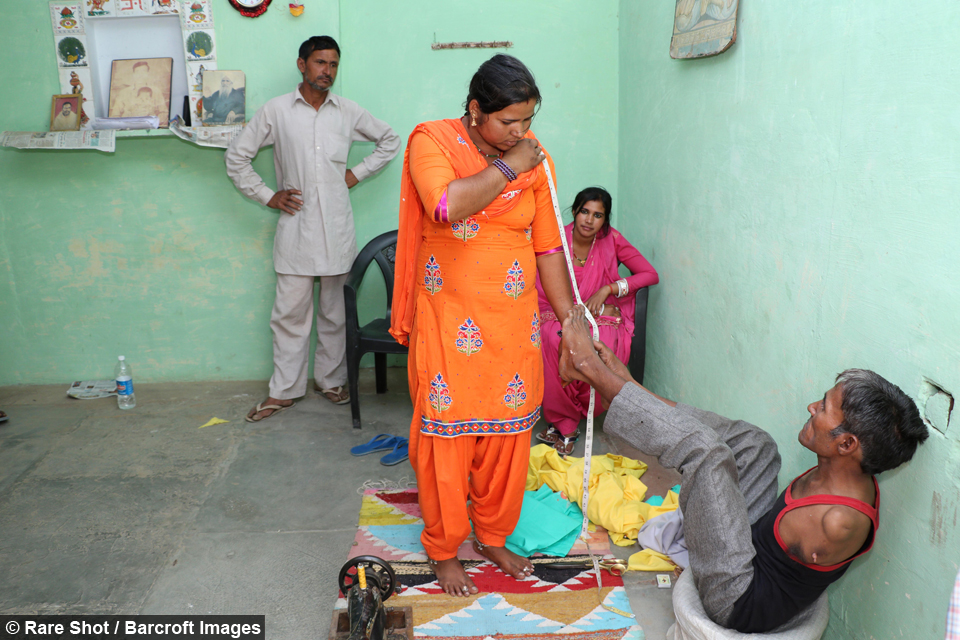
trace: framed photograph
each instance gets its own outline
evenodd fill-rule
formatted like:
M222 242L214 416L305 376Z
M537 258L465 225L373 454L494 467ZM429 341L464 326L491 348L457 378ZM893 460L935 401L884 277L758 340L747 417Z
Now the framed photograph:
M673 34L670 47L670 56L675 59L691 59L716 55L728 50L737 39L737 17L739 0L677 0L676 4Z
M82 98L81 94L65 94L61 95L52 95L50 131L76 131L80 129L80 122L81 104Z
M202 124L206 126L245 123L245 74L241 71L205 70L202 77Z
M108 117L128 117L156 115L159 119L159 126L163 128L168 127L169 121L173 58L146 58L142 59L116 60L112 61Z

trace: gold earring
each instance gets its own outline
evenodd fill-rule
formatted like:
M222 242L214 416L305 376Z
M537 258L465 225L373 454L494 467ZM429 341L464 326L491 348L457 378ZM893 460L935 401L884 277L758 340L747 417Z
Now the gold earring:
M472 112L471 113L471 126L476 127L477 125L476 114Z

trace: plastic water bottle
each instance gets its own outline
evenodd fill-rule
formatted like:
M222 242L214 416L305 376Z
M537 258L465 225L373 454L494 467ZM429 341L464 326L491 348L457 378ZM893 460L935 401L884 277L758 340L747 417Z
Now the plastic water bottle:
M118 392L118 407L123 410L135 408L136 402L132 380L132 368L125 360L125 356L118 356L118 362L115 369L115 374Z

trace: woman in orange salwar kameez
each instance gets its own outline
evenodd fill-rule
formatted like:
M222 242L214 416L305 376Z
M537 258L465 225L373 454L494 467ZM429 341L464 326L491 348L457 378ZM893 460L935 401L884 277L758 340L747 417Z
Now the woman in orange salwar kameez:
M539 417L543 391L536 273L558 317L565 317L573 302L546 175L540 163L547 156L528 128L541 97L531 74L517 58L499 54L483 64L472 79L463 118L419 124L410 136L404 162L391 333L400 343L409 344L408 373L414 412L410 433L410 460L416 474L425 528L421 540L440 585L449 595L470 595L478 592L456 555L474 527L476 550L519 580L533 573L530 562L504 548L519 518L529 457L530 430Z

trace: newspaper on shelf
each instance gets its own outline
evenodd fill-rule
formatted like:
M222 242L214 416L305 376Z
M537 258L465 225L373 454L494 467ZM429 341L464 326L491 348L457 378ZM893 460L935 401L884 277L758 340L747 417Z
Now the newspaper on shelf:
M185 127L179 116L172 119L169 124L169 128L177 137L200 146L222 148L227 148L232 141L243 130L244 122L232 125L189 127Z
M22 149L49 149L82 150L91 149L111 153L115 152L115 131L87 131L51 132L18 132L4 131L0 136L0 146Z
M96 130L134 130L155 129L159 129L159 118L153 114L148 116L141 116L117 118L96 118L93 123L92 127Z
M72 384L67 392L68 397L79 399L94 399L117 396L117 382L114 380L94 380L92 381L77 381Z

